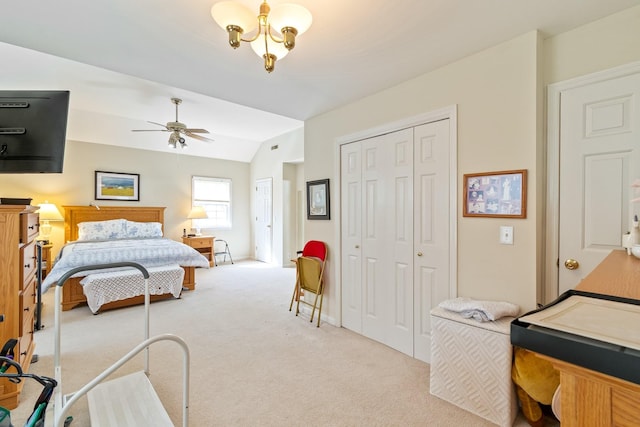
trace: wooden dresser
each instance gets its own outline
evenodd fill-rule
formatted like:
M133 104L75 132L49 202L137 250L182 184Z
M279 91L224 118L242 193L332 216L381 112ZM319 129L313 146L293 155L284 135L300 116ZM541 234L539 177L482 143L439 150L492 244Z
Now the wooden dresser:
M34 330L34 315L36 300L36 272L37 268L36 249L36 238L39 232L39 227L37 207L28 205L0 205L0 320L0 346L13 337L19 341L15 349L15 358L21 365L24 371L28 371L34 350L33 334ZM0 406L13 409L19 404L19 397L24 381L18 384L13 383L4 378L0 378Z
M629 427L640 425L640 385L552 358L548 358L561 373L561 427L604 427L608 426ZM640 260L620 250L614 250L608 257L580 282L576 289L578 290L640 300ZM639 328L640 325L628 325L629 328Z

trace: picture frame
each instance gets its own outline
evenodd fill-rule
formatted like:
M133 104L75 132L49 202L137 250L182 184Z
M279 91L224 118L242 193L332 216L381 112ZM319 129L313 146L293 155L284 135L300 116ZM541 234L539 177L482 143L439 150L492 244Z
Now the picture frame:
M329 179L323 179L321 180L309 181L306 183L307 187L307 219L312 220L330 220L330 207L329 184Z
M519 218L526 218L527 190L527 169L481 173L465 174L463 180L464 191L463 202L463 217Z
M140 195L139 188L140 182L140 175L133 173L126 173L99 171L95 171L95 200L108 200L131 201L140 201Z

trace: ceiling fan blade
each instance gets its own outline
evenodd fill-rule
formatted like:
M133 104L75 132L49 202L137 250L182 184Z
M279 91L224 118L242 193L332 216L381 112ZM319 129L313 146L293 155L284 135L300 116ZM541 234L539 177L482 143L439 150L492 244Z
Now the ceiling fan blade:
M160 126L164 128L166 128L168 127L164 124L159 123L151 121L148 121L148 123L154 124Z
M209 131L205 129L200 129L188 128L183 130L186 132L193 133L204 133L208 134L209 132Z
M163 127L165 129L136 129L131 131L136 132L156 131L165 131L163 132L169 131L169 130L166 125L155 122L149 121L147 122L149 123Z
M192 138L203 141L208 142L214 142L214 140L210 138L204 137L200 135L189 132L184 132L185 135Z

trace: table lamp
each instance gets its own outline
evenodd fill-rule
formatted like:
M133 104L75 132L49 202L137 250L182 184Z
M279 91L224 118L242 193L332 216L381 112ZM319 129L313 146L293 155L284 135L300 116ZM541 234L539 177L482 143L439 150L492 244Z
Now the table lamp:
M40 235L39 240L43 241L46 243L48 243L52 228L49 221L63 221L64 219L55 204L50 203L47 201L39 205Z
M206 212L202 206L194 206L190 212L187 218L192 220L192 228L196 228L195 236L201 236L201 229L198 222L193 220L205 219L209 217Z

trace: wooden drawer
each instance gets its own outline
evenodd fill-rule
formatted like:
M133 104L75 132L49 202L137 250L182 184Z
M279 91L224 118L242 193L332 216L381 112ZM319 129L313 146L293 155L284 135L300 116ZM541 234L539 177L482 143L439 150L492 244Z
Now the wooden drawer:
M37 259L36 246L35 241L33 241L27 245L23 246L20 250L21 255L20 260L21 258L21 272L20 281L19 285L21 290L25 288L33 278L35 278L37 266Z
M24 368L29 366L31 361L30 359L31 355L30 352L30 348L33 344L33 328L32 331L23 335L19 339L18 347L19 353L19 361L20 365ZM33 314L30 318L33 325Z
M39 233L39 213L24 213L20 215L20 243L26 243L35 240Z
M23 292L20 292L19 301L20 318L21 316L19 336L22 336L28 333L32 333L34 326L34 315L36 304L36 281L34 277L34 280L30 282Z
M211 249L213 245L212 239L211 237L207 237L205 238L193 238L189 239L189 243L188 244L192 247L196 249L200 249L204 248Z

